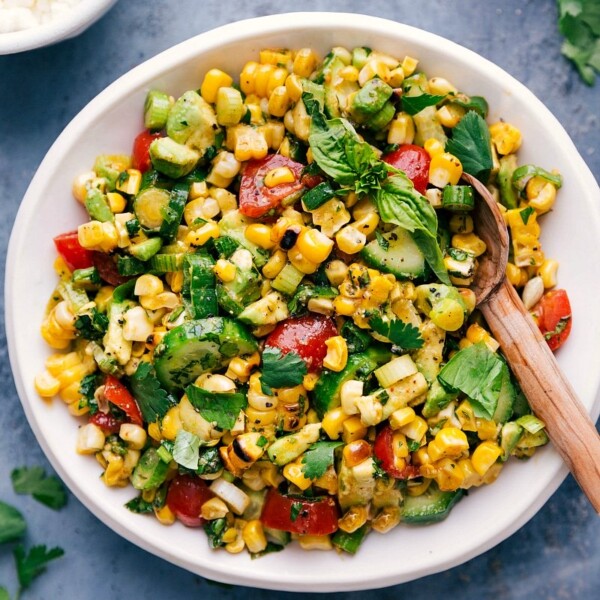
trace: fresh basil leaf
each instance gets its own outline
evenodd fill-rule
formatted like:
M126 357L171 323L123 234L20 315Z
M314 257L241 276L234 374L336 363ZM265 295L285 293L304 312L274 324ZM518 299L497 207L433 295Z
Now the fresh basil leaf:
M446 98L446 95L433 95L426 93L414 96L410 96L402 95L402 105L403 111L413 116L429 106L434 106Z
M224 430L228 430L233 427L240 413L247 405L246 397L241 393L236 393L210 392L194 385L191 385L186 388L186 393L190 402L201 415L205 419L209 422Z
M199 437L183 429L181 429L177 434L172 452L173 459L180 465L186 468L194 471L198 468L199 458L199 453L200 441Z
M0 544L17 540L26 532L26 523L22 515L17 509L12 506L0 501Z

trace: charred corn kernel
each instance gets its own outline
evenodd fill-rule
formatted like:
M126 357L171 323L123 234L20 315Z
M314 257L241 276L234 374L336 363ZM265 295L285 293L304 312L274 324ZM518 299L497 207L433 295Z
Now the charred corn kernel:
M545 259L538 271L538 276L541 277L543 284L545 289L551 288L557 285L557 272L559 264L556 260L550 259Z
M219 88L224 87L231 87L233 83L233 78L225 72L215 68L208 71L205 75L201 85L200 92L205 101L212 104L216 102Z
M484 241L474 233L458 233L454 235L453 234L451 242L452 247L465 251L475 257L478 257L485 253L487 247Z
M330 551L333 547L331 540L329 535L315 535L306 534L298 536L298 543L303 550L311 551L315 550Z
M474 344L480 342L484 342L493 353L499 348L498 342L482 327L476 323L472 323L467 330L466 335L467 339Z
M421 417L417 416L411 421L405 425L400 428L399 431L409 438L416 441L421 441L425 435L428 430L428 426L426 421Z
M435 156L443 155L445 150L443 144L438 140L434 138L428 138L424 144L424 148L431 158Z
M303 491L309 488L312 483L311 479L305 477L302 465L298 460L285 465L283 469L283 476L289 481Z
M97 175L93 170L79 174L74 180L72 186L72 192L75 199L82 204L85 202L88 190L93 187L93 182Z
M304 376L303 380L302 385L307 391L313 390L315 386L319 379L319 375L315 373L309 373Z
M334 440L339 438L343 431L343 423L350 417L343 410L341 407L336 407L325 413L322 422L322 428L329 437L329 438Z
M365 440L361 439L350 442L343 448L343 457L345 464L349 467L353 467L359 464L371 456L372 452L371 445Z
M456 462L449 458L443 458L436 463L436 474L435 478L439 488L442 491L453 491L459 488L462 484L464 480L464 474L460 465Z
M441 189L448 185L456 185L462 175L463 170L462 165L459 159L450 153L444 152L432 155L429 171L429 183Z
M372 528L379 533L384 534L391 530L399 524L401 519L401 514L400 509L396 506L385 506L374 518L371 523Z
M438 120L444 127L451 128L456 127L466 112L464 108L456 105L448 104L450 105L445 105L436 111L436 113Z
M479 439L484 440L494 440L498 437L499 428L497 424L492 420L488 420L479 418L475 418L476 426Z
M364 235L367 236L371 235L376 229L379 223L380 219L379 215L375 212L366 215L352 223L352 227Z
M398 429L408 424L415 419L416 414L413 408L409 407L405 407L397 410L392 413L389 418L389 422L392 429Z
M218 278L225 283L232 282L235 278L237 270L236 266L228 260L224 259L218 259L214 267L214 271Z
M496 461L502 454L502 449L494 441L484 441L476 447L471 457L471 462L476 472L483 477Z
M400 112L389 125L387 140L389 144L412 144L415 136L415 127L413 119L408 113Z
M366 235L362 233L352 226L345 226L336 234L335 238L339 249L346 254L355 254L361 251L366 244Z
M49 398L52 397L58 393L61 386L60 381L53 376L48 370L46 370L36 375L34 382L35 388L40 396Z
M530 206L534 208L539 214L543 214L551 210L555 203L557 192L556 187L551 183L537 177L533 177L527 184L526 191Z
M349 298L342 295L338 295L333 302L335 312L339 315L346 316L351 316L355 315L357 311L360 304L360 300L354 299Z
M336 287L340 285L344 280L348 272L348 268L347 264L343 261L339 260L333 260L328 263L325 269L325 273L331 285Z
M407 55L402 61L401 66L404 72L405 77L408 77L414 73L417 67L419 61L416 59Z
M345 419L342 424L342 439L346 444L364 438L367 434L367 427L362 422L360 416L354 415L356 416L351 416Z
M296 181L296 177L289 167L278 167L267 172L264 178L264 185L268 188L272 188L281 184L292 183Z
M471 215L457 213L459 214L455 214L450 218L449 225L450 232L454 234L469 234L473 232L474 226L473 219Z
M467 438L464 432L455 427L444 427L436 434L435 441L445 457L456 458L468 450L469 446Z
M76 451L80 454L94 454L102 450L105 444L105 435L99 427L92 423L89 423L79 428L77 438Z
M515 153L521 146L522 137L518 128L506 122L498 122L489 126L491 140L499 154L504 155Z
M229 512L229 509L223 500L217 497L213 497L202 504L200 516L207 520L213 520L225 517Z
M441 95L456 94L458 91L456 87L450 82L446 79L441 77L434 77L428 80L429 89L429 93L436 95Z
M364 525L368 519L368 510L367 506L361 505L357 505L349 508L343 516L343 517L338 520L338 525L341 530L351 534Z
M313 223L321 228L322 233L331 238L346 224L351 220L351 216L344 203L338 199L331 199L320 207L312 211Z
M320 263L326 260L330 254L333 248L334 242L317 229L309 228L305 228L299 235L296 243L299 250L305 258L314 263Z
M288 252L287 256L291 264L302 273L307 274L311 274L315 272L319 268L319 264L315 263L304 256L302 252L296 246Z
M116 213L121 213L125 211L127 204L126 200L122 195L116 192L109 192L106 196L111 212Z
M317 65L318 58L314 50L310 48L302 48L297 52L293 62L293 73L299 77L308 78Z
M170 408L164 416L160 425L160 429L162 437L168 440L174 441L178 433L182 428L182 423L181 423L179 407L175 406Z
M358 82L361 87L365 85L368 81L377 77L378 78L386 82L389 80L390 70L384 61L375 58L368 61L359 71Z
M466 399L457 407L455 411L455 415L458 419L461 425L462 430L474 432L477 431L477 425L473 409L470 403Z
M115 457L113 460L109 460L108 464L102 476L102 478L105 484L110 487L116 487L121 486L124 478L124 471L123 458L119 457Z
M251 554L255 554L264 551L267 546L267 541L261 521L257 519L246 522L242 530L242 536L246 546Z
M131 449L136 450L140 450L145 446L147 438L146 430L142 427L131 423L123 423L119 430L119 437L126 442Z
M207 243L209 239L213 239L218 238L220 234L219 227L216 222L207 222L198 229L190 231L186 236L186 243L187 243L193 246L202 246Z
M148 427L148 435L154 440L159 442L163 439L160 431L160 427L157 421L153 423L150 423Z
M154 513L158 521L163 525L171 525L175 522L176 518L175 514L171 510L166 503L163 507L159 508L154 508Z
M268 106L268 111L272 116L279 117L283 117L289 108L290 107L291 101L289 94L285 85L280 85L275 88L269 97Z
M136 281L134 289L134 294L138 296L151 296L161 294L164 290L164 285L160 278L151 274L143 274Z

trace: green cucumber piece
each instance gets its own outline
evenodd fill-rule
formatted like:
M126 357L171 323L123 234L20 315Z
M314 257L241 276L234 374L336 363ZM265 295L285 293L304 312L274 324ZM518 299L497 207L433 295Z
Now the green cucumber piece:
M263 267L269 259L270 255L269 252L250 242L245 235L245 229L252 221L243 216L238 210L233 210L224 215L219 222L220 236L226 236L236 241L241 246L251 252L255 264L259 269Z
M103 222L114 221L114 215L110 209L106 195L97 189L92 188L87 191L85 202L85 207L91 219Z
M169 469L169 465L161 459L157 450L151 447L143 454L135 468L132 475L131 480L133 487L139 490L146 490L155 488L162 484L165 480Z
M166 125L171 105L170 97L166 93L156 90L150 90L147 95L144 108L144 122L146 129L153 130L162 130Z
M340 529L334 534L331 541L336 548L350 554L355 554L363 541L368 531L368 527L366 524L351 533L348 533Z
M159 235L167 242L171 242L176 236L181 223L184 210L189 194L189 183L177 183L173 188L170 194L168 205L163 210L163 220L160 226Z
M139 243L131 245L129 249L130 254L140 261L148 261L156 254L157 254L162 247L163 243L161 239L157 237L149 238Z
M464 496L464 490L460 489L455 491L441 491L435 482L432 482L426 492L419 496L410 496L406 495L401 510L401 518L402 522L412 524L428 524L438 522L445 519L454 505Z
M442 204L442 208L455 212L459 212L470 211L474 209L475 203L473 190L470 186L458 185L448 185L443 189Z
M157 273L164 273L181 271L183 267L183 262L185 255L184 253L162 254L163 253L152 256L149 263L151 270Z
M218 312L217 295L215 287L216 281L214 270L215 261L207 252L199 252L195 254L185 254L183 261L183 270L184 278L182 290L183 299L189 314L195 319L200 319L215 316Z

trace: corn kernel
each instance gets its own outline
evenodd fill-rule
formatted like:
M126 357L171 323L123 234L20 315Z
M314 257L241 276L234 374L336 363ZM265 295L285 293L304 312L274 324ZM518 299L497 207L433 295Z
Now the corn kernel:
M431 158L435 156L442 155L444 152L444 145L438 140L434 138L428 138L424 144L424 148Z
M292 183L296 181L296 177L289 167L279 167L268 171L264 178L264 185L268 188L272 188L281 184Z
M195 246L202 246L212 239L218 238L220 234L219 226L214 222L209 221L196 230L189 231L185 239L186 243Z
M217 277L222 281L226 283L234 281L236 276L237 270L236 266L228 260L224 259L218 259L214 267L214 271Z
M448 185L456 185L462 175L463 170L462 165L459 159L450 153L444 152L432 155L429 171L429 183L441 189Z
M310 48L301 48L296 54L293 64L293 73L300 77L308 78L316 66L318 58L314 50Z
M315 550L330 551L333 547L331 540L329 535L315 535L305 534L298 536L298 543L303 550Z
M182 425L178 405L169 409L163 418L160 427L162 437L168 440L174 441L178 432L182 429Z
M287 464L283 468L283 476L289 481L295 485L303 491L307 489L311 486L312 482L311 480L305 477L301 463L297 460Z
M388 532L400 523L401 515L399 507L395 506L386 506L376 515L371 524L373 529L379 533L384 534Z
M171 525L175 522L176 518L175 514L171 510L166 503L163 507L154 509L154 512L157 519L161 524L166 526Z
M399 429L399 431L409 438L416 441L420 441L425 435L428 430L428 426L426 421L422 417L416 416L413 420Z
M222 87L231 87L233 83L233 78L226 73L216 68L208 71L205 76L201 85L200 93L204 100L212 104L216 102L218 90Z
M288 259L292 265L302 273L306 274L310 274L314 273L318 269L319 265L310 260L304 256L302 252L296 246L290 250L287 255Z
M492 142L496 148L498 154L505 155L515 153L521 146L522 137L520 131L514 126L505 122L498 122L489 126L489 129Z
M487 247L484 241L474 233L458 233L454 235L453 234L451 242L452 247L465 251L475 257L478 257L485 253Z
M408 113L400 112L389 125L387 140L389 144L412 144L415 136L415 126L412 118Z
M401 66L404 72L405 77L408 77L414 73L416 69L418 64L418 60L414 58L407 55L402 61Z
M550 259L545 259L538 271L538 276L541 277L545 289L551 288L557 285L557 272L559 264L556 260Z
M489 441L484 441L475 448L471 457L471 460L473 467L478 474L483 477L491 467L502 454L502 449L495 442Z
M352 299L347 297L343 295L340 295L335 298L333 302L335 311L338 315L347 316L351 316L355 315L357 311L360 304L360 300Z
M392 413L389 418L389 422L392 429L399 429L405 425L409 424L414 419L416 415L414 409L410 407L405 407L397 410Z
M267 541L262 524L260 520L249 520L244 526L242 530L242 536L246 546L251 554L255 554L264 551L267 546Z
M109 192L106 196L111 212L116 213L122 213L126 209L127 203L124 197L120 194L116 192Z
M366 244L366 237L364 233L362 233L352 226L345 226L335 236L338 247L341 251L347 254L355 254L361 251Z
M543 214L549 211L554 205L557 193L556 187L551 182L546 182L542 179L534 176L527 184L526 190L529 201L529 205L535 209L539 214ZM542 180L540 184L538 180Z
M443 458L436 463L436 474L435 478L439 488L442 491L453 491L459 488L462 484L465 477L460 465L449 458Z
M77 439L76 451L80 454L94 454L102 450L105 444L105 436L101 429L92 423L89 423L79 428Z
M465 114L465 109L459 106L450 104L451 105L445 105L436 111L436 114L439 122L446 128L455 128Z
M326 260L332 251L334 242L317 229L309 228L305 228L299 235L296 242L299 250L305 258L314 263L320 263Z
M360 416L351 416L345 419L342 424L342 439L346 444L364 438L367 433L367 427L362 424Z
M467 330L466 335L467 339L474 344L480 342L484 342L493 353L499 348L499 344L486 330L476 323L472 323Z

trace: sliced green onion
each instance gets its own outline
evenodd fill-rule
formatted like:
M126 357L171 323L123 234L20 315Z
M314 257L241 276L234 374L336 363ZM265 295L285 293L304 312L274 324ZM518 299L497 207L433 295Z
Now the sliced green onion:
M305 275L292 265L288 262L272 282L271 287L287 295L293 295Z
M529 164L518 167L514 172L512 176L512 184L519 193L523 193L530 179L534 177L539 177L552 184L558 189L562 186L562 175L551 173L540 167Z
M167 120L171 105L170 97L165 93L155 90L150 90L146 98L144 110L144 123L146 128L150 130L161 130L166 126Z
M528 433L535 434L545 428L545 424L538 418L532 414L528 414L521 417L515 422L525 429Z

